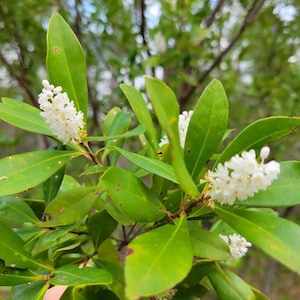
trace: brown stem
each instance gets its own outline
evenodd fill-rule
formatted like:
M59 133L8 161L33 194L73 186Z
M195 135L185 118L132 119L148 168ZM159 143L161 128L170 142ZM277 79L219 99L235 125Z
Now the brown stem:
M216 18L217 13L220 11L225 1L223 0L219 0L217 4L212 12L206 20L205 23L205 27L207 28L211 26L215 20Z
M84 143L83 146L86 150L86 152L88 156L87 158L94 162L97 165L102 165L98 160L96 156L91 149L87 143Z
M76 36L80 42L82 42L82 38L81 23L81 16L79 7L81 4L81 0L75 0L75 6L74 4L75 14L75 18L74 31L76 35Z
M158 222L151 226L146 228L144 231L142 226L140 229L135 232L134 236L133 236L129 238L127 234L126 239L123 240L119 250L120 250L125 246L126 246L136 237L140 234L146 232L150 231L159 227L172 223L175 219L179 217L183 214L187 214L191 209L202 204L205 199L202 197L200 197L191 202L189 205L182 207L176 212L173 214L168 213L168 218Z
M142 38L143 44L146 49L147 55L149 57L151 57L151 54L149 50L147 37L146 36L146 20L145 13L146 7L145 0L141 0L140 5L141 22L140 23L140 34ZM155 72L154 68L151 68L151 74L153 77Z

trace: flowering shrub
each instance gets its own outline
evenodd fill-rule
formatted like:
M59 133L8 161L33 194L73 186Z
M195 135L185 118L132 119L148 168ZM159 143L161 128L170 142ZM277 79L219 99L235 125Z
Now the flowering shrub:
M175 95L162 81L145 77L147 93L160 129L155 126L142 94L131 86L123 84L120 87L129 102L138 124L132 129L130 115L115 107L105 116L102 136L89 136L86 130L87 116L87 93L85 61L82 49L74 34L59 14L55 14L50 21L47 37L47 64L49 79L42 82L43 89L39 97L40 110L17 100L4 98L0 104L0 119L21 129L50 137L58 145L49 149L17 154L0 159L0 229L2 236L0 243L0 286L12 286L13 299L43 299L50 286L65 286L62 299L198 299L213 289L220 299L268 299L264 295L227 268L229 264L245 255L251 255L251 246L255 245L293 271L300 272L300 226L277 215L275 208L293 206L300 203L299 181L300 165L297 161L267 161L270 143L287 135L300 124L300 117L272 117L259 120L249 125L224 146L222 141L227 138L228 102L223 86L218 80L213 80L205 89L193 111L180 113ZM79 158L86 159L86 167L77 179L66 173L66 164ZM129 152L125 146L128 138L137 145L136 152ZM211 219L212 227L208 230L202 228L202 220ZM125 169L120 162L121 157L129 162Z

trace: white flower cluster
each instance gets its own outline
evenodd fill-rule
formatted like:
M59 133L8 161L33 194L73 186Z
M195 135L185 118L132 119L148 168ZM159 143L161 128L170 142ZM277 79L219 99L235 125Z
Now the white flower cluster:
M190 120L192 116L193 112L192 110L188 111L184 111L179 115L178 126L180 140L180 144L182 148L184 148L186 136ZM159 147L162 147L164 145L169 143L168 137L165 134L161 139L159 145Z
M223 165L219 164L214 172L208 171L204 181L209 183L205 196L206 197L210 198L209 201L219 201L221 205L226 204L232 205L235 200L244 200L253 195L260 190L266 190L267 187L271 185L272 181L277 178L277 177L280 172L280 164L274 160L264 164L264 160L268 157L270 150L268 146L261 148L260 157L260 162L257 161L255 151L253 150L243 152L241 156L236 155Z
M84 117L81 111L77 112L73 101L71 101L66 93L62 93L62 86L55 87L46 80L42 81L43 88L41 94L39 94L38 101L41 111L42 109L41 115L50 126L51 131L65 144L70 141L75 143L81 140L79 135L81 130L84 126Z
M246 254L248 250L248 247L250 247L253 245L244 238L238 234L234 233L234 234L228 236L219 234L219 235L227 244L229 246L230 252L234 260L236 260Z

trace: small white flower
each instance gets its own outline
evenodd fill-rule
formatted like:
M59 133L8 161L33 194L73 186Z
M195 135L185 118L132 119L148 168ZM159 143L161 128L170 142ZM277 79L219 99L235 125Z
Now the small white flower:
M270 148L266 146L262 148L260 152L260 156L263 161L265 159L269 156L270 152Z
M238 234L234 233L234 234L228 236L219 234L220 237L226 242L229 247L231 254L234 260L236 260L246 254L248 250L248 248L252 246L253 245L244 238Z
M42 83L43 87L42 92L39 96L38 101L40 105L40 109L42 110L41 115L50 126L51 131L65 144L70 141L76 144L80 139L80 132L84 125L84 117L81 111L77 112L73 101L71 101L66 93L62 93L62 86L55 87L48 82L47 80L43 80Z
M266 190L267 187L271 185L272 181L277 178L277 177L280 172L280 167L279 163L275 161L271 161L265 164L264 161L267 157L270 151L269 147L263 147L261 151L260 162L256 160L255 150L245 151L240 155L233 156L229 161L218 165L215 171L208 171L204 181L208 182L208 188L204 195L211 201L217 200L221 205L226 204L232 205L237 200L243 201L252 196L260 190Z
M186 136L190 120L192 116L193 112L192 110L188 111L184 111L179 115L178 126L180 140L180 144L182 148L184 148ZM168 137L165 134L161 139L159 145L159 147L162 147L164 145L169 143Z

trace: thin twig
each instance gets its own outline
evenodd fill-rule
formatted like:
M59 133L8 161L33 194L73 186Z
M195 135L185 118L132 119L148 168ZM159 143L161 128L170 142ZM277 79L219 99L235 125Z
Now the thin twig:
M35 97L31 91L27 83L26 79L19 75L17 73L15 70L7 60L4 55L0 49L0 58L3 63L11 76L11 77L15 79L24 90L31 102L34 106L37 106L37 101Z
M220 11L225 1L223 0L219 0L217 4L214 9L208 17L204 23L206 28L208 28L212 25L216 18L217 13Z
M266 0L258 0L260 1L255 1L252 6L249 10L242 24L237 32L233 37L227 47L221 52L216 57L214 61L208 69L204 71L197 81L197 85L189 86L184 90L184 94L180 96L179 102L180 100L181 105L184 105L188 100L194 92L199 84L206 80L206 79L214 68L221 62L223 58L233 47L242 35L244 32L252 22L259 11L262 7L265 1Z

